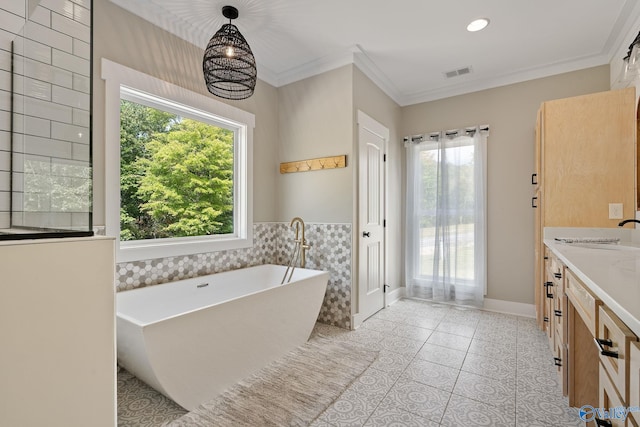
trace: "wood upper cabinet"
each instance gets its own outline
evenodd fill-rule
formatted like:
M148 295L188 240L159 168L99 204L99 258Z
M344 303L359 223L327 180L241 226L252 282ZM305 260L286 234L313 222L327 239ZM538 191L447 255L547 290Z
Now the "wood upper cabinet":
M544 102L537 115L535 138L535 169L531 177L534 188L531 207L535 209L535 299L539 328L544 329L544 306L545 284L543 233L544 227L595 227L599 228L616 227L620 219L609 219L609 203L623 203L623 218L635 218L636 200L636 131L635 88L622 89Z
M535 134L535 156L534 171L531 178L531 183L537 191L541 184L542 173L541 175L541 160L542 132L542 128L543 124L542 117L542 107L537 114Z
M636 140L635 88L629 88L545 102L540 111L541 170L539 178L542 185L542 221L544 227L616 227L620 219L608 219L608 203L623 203L623 218L634 218L636 203L636 175L635 164Z

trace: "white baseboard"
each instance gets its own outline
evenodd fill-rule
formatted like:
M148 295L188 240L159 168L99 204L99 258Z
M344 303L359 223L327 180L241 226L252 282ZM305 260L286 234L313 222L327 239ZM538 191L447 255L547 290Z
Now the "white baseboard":
M406 288L404 287L400 287L398 288L393 289L395 290L390 291L386 294L385 299L386 306L390 306L392 304L405 297L406 293Z
M365 319L361 318L363 317L360 313L356 313L352 315L351 330L355 330L360 327L363 322Z
M512 314L525 317L534 318L536 317L535 306L532 304L528 304L508 301L485 298L483 308L484 310L508 314Z
M394 303L398 301L406 295L405 288L401 287L388 292L385 295L385 306L389 306ZM352 329L356 329L361 326L362 322L367 319L364 319L361 313L356 313L352 315Z
M532 304L521 303L494 299L485 298L483 302L483 310L532 318L536 318L535 306ZM406 288L400 287L388 292L385 297L385 305L389 306L398 301L406 296ZM365 320L360 313L357 313L352 315L352 328L357 329L362 323Z

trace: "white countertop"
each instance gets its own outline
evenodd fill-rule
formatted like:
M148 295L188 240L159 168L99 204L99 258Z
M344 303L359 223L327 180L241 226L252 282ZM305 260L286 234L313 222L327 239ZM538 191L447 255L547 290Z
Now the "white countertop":
M561 229L553 230L545 230L545 237L544 242L581 281L633 331L636 335L640 336L640 244L637 240L637 231L632 232L617 230L609 235L613 237L621 237L621 245L630 245L634 249L620 250L608 248L603 244L601 248L595 247L583 247L579 245L557 242L553 237L580 237L578 233L568 234ZM587 232L582 235L588 237L594 236L594 232Z

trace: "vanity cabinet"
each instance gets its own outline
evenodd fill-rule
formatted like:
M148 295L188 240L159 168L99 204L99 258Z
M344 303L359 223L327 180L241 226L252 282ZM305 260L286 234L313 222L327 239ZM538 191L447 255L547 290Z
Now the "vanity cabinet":
M570 406L579 408L586 405L607 410L614 409L607 419L599 420L598 425L625 427L638 427L640 400L640 342L634 333L580 278L583 273L573 271L551 250L545 246L545 265L546 289L552 289L553 294L552 303L546 305L544 310L550 310L553 306L553 318L545 332L551 330L551 347L555 364L562 381L563 394L568 396ZM616 418L615 408L630 408L636 412L629 412L627 419L620 417ZM570 259L566 263L571 265Z
M632 407L640 408L640 342L632 342L630 346L630 355L629 392L629 406ZM633 412L629 414L629 427L640 427L640 412Z
M569 398L569 406L578 407L585 405L597 406L598 398L598 353L593 341L597 330L598 310L602 303L570 269L566 269L566 285L565 289L567 302L567 329L566 340L567 354L566 363L568 387L565 391Z
M549 249L545 247L545 255L544 259L545 269L545 275L544 310L545 314L544 319L544 329L549 340L549 345L553 353L553 362L556 368L562 384L563 394L567 395L568 381L567 360L567 349L566 342L567 330L566 313L567 301L565 293L566 267Z
M595 341L599 349L599 407L609 409L622 407L626 408L632 406L630 399L631 367L631 348L638 339L629 328L609 309L603 305L599 309L598 332ZM633 421L613 418L609 420L611 426L618 427L631 426Z
M545 248L544 266L545 266L542 276L544 285L543 286L544 289L541 302L543 309L543 329L547 335L551 348L553 348L553 321L554 293L553 281L550 277L551 261L552 256L551 251Z
M611 379L602 365L599 365L599 402L598 407L607 409L612 408L624 407L625 405ZM627 425L625 419L610 419L606 420L602 419L596 424L614 427L624 427Z
M538 111L535 139L535 169L531 177L531 183L534 191L531 204L535 211L535 297L538 325L544 330L546 278L545 274L543 232L544 227L616 227L620 219L608 219L608 203L623 203L623 218L635 217L635 152L636 142L635 87L622 90L610 91L544 102Z
M595 339L600 349L600 363L608 375L623 401L629 401L629 396L630 352L632 342L637 341L637 337L633 333L612 311L605 306L601 306L599 309L598 333Z

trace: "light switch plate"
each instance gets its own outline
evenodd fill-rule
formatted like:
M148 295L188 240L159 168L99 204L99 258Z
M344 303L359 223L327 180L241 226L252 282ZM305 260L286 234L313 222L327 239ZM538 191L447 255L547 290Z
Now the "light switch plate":
M622 219L623 217L623 204L621 203L610 203L609 206L609 219Z

